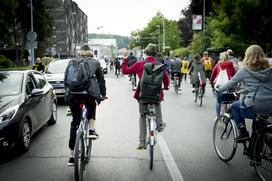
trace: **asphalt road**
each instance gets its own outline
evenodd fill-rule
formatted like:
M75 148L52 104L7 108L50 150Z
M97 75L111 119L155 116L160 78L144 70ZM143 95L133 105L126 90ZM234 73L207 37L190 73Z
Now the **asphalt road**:
M193 102L193 97L189 83L182 83L182 90L177 96L171 87L166 93L166 99L162 104L163 117L168 126L164 132L159 134L159 143L155 148L155 157L154 168L151 172L149 169L149 156L147 150L140 151L136 149L138 142L138 104L133 98L133 92L127 77L123 76L115 78L111 72L106 77L109 99L99 105L97 112L97 132L101 137L93 143L92 157L84 176L85 180L92 181L167 181L175 180L196 181L249 181L258 180L253 167L249 167L249 161L246 157L242 155L242 148L239 144L235 157L229 163L225 163L218 159L213 147L212 138L212 132L215 115L214 106L215 98L209 87L207 92L204 98L203 106L201 108ZM11 150L7 153L1 153L0 170L0 181L70 181L74 180L73 167L67 167L66 163L68 160L68 149L69 127L71 118L65 115L66 106L62 103L58 108L58 121L56 125L43 127L33 138L30 150L24 154L14 154Z

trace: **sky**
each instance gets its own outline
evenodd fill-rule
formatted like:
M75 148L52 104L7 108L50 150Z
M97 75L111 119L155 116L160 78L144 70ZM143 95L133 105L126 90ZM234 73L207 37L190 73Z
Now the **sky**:
M189 0L72 0L77 3L79 8L88 16L88 33L95 33L102 34L102 33L119 35L126 36L130 36L130 33L138 29L142 29L147 26L148 22L155 16L157 11L159 11L168 19L174 20L178 20L180 16L180 12L189 5ZM103 28L96 28L101 27Z

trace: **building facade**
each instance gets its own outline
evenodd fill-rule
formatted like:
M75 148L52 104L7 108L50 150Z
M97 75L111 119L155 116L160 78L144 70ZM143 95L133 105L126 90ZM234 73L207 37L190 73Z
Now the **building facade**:
M48 7L48 14L52 17L53 21L53 32L52 37L49 38L50 44L51 46L46 49L46 52L48 55L60 57L71 57L75 55L76 44L83 44L88 42L88 31L87 16L78 6L74 1L70 0L45 0Z

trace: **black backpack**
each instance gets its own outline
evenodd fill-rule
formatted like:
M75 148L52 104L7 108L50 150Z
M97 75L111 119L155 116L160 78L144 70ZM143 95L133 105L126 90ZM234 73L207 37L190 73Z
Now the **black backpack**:
M66 69L65 73L64 84L69 90L69 92L74 92L83 91L87 90L90 85L89 77L89 69L87 64L87 60L83 59L74 59L70 61ZM83 72L80 72L81 71Z
M154 63L150 63L146 61L145 62L143 72L143 74L140 81L140 93L139 98L142 100L154 102L159 102L160 100L160 94L162 86L162 82L165 69L166 69L166 65L162 64L158 62Z

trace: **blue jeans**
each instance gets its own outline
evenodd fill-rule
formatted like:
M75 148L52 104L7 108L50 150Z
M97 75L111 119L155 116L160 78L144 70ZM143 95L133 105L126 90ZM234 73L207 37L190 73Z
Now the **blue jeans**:
M253 119L257 116L256 115L254 112L252 107L250 107L244 108L240 106L241 104L241 102L239 101L235 101L231 106L231 110L232 116L238 127L243 124L245 124L245 118Z
M222 94L221 92L217 92L216 96L217 94L216 101L216 114L218 118L220 115L221 106Z

